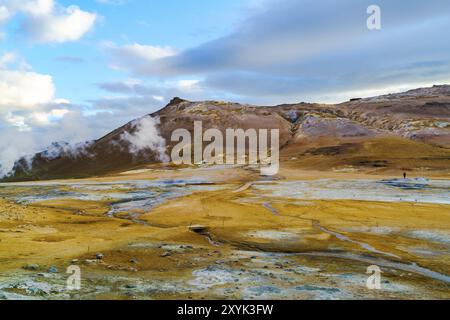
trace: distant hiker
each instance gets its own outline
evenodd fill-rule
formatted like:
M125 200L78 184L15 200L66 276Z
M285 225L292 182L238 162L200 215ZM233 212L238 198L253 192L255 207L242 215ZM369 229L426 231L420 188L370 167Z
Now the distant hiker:
M403 174L404 178L405 180L407 176L407 175L405 171Z

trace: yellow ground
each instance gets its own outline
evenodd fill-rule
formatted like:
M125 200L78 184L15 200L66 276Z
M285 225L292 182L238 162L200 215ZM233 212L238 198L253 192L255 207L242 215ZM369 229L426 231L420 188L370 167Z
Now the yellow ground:
M448 232L450 228L450 206L445 205L351 201L318 201L292 202L287 199L254 199L251 187L241 188L241 192L236 192L242 184L235 183L226 191L201 192L167 202L139 218L148 224L143 225L122 219L105 217L109 205L102 202L66 200L42 202L34 205L22 206L0 198L0 273L5 274L31 263L47 268L54 265L64 269L74 258L82 262L94 258L96 252L101 252L106 256L102 263L83 266L88 271L94 274L115 275L119 272L132 273L148 279L158 278L167 280L180 279L189 280L195 268L206 267L217 259L230 260L232 265L240 266L229 259L235 250L288 253L347 252L363 254L399 262L413 263L447 275L450 271L449 254L424 258L410 252L409 248L421 247L445 252L446 246L404 236L410 230L440 230ZM450 297L448 287L443 283L415 274L400 279L396 274L389 274L390 280L417 285L439 297ZM349 261L338 259L324 259L328 270L338 272L344 268L361 271L358 263L352 268L348 267ZM277 239L254 236L252 232L269 230L297 235L295 239ZM215 294L204 291L203 294L155 294L152 298L216 298ZM162 245L167 243L193 246L187 252L166 257L162 256L166 250ZM349 230L360 227L388 227L396 230L395 234L376 234ZM368 244L379 251L395 255L395 258L365 250L356 242ZM194 225L205 226L205 234L196 234L188 228ZM350 238L352 242L341 240L326 231L338 232ZM133 243L155 244L144 250L130 247ZM103 294L95 298L115 298L110 294ZM303 262L315 264L315 260L299 258ZM265 206L268 202L272 209Z

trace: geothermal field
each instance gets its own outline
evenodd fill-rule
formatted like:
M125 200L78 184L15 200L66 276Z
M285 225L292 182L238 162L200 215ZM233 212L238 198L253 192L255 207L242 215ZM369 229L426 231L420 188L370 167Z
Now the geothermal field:
M6 299L450 299L450 180L438 177L428 178L403 178L343 172L323 172L282 170L277 177L262 178L257 171L244 167L205 166L186 168L167 168L155 166L100 178L36 182L2 183L0 187L0 298ZM369 290L367 268L374 265L382 269L380 290ZM81 272L81 286L78 291L67 288L70 266L77 266Z

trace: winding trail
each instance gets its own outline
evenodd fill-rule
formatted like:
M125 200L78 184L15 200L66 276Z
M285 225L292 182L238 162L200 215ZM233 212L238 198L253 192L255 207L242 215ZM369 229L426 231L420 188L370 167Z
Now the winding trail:
M324 252L314 252L312 253L296 253L297 255L339 258L349 260L372 264L384 267L392 268L421 275L429 278L447 283L450 283L450 276L422 267L414 263L392 261L377 257L365 256L348 252L344 253ZM342 234L324 227L317 219L301 217L292 215L278 214L277 215L311 222L312 226L317 229L333 236L342 241L353 243L370 252L401 260L401 258L391 253L378 250L369 244L367 243L354 240ZM274 209L269 202L265 202L263 207L272 211L270 208Z
M415 263L407 263L395 262L379 258L358 255L351 253L343 253L321 252L315 252L313 253L298 253L295 255L306 256L327 257L350 260L376 265L383 267L392 268L421 275L429 278L447 283L450 283L450 276L419 266Z

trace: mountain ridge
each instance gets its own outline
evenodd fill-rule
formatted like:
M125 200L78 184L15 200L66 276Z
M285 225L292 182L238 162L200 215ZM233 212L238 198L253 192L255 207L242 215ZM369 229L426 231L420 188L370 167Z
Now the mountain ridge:
M346 155L339 166L355 165L348 152L354 152L372 140L383 139L398 141L399 145L407 145L411 147L407 141L423 144L415 148L425 148L430 155L442 150L443 157L435 169L445 163L450 144L450 85L441 85L428 88L419 88L405 92L362 99L354 99L338 104L299 103L270 106L259 106L220 101L190 101L175 97L163 108L155 112L129 122L92 142L78 144L76 149L59 146L60 154L50 157L46 154L47 150L17 161L11 174L2 181L13 181L87 177L107 174L158 162L164 157L164 153L169 154L173 145L170 141L171 134L175 129L184 128L192 132L194 121L203 121L203 128L216 128L224 132L227 128L258 129L280 129L281 158L285 161L294 158L301 158L300 163L311 155L325 153L319 160L327 158L331 166L339 156ZM371 163L376 160L366 159L356 163L357 168L360 164ZM326 153L331 150L340 151L333 156ZM421 165L435 165L424 160Z

